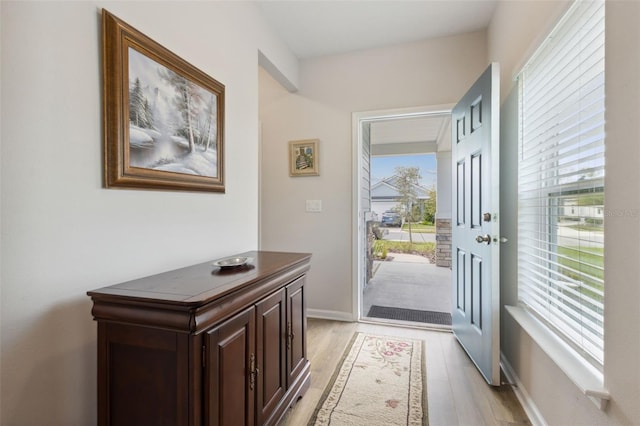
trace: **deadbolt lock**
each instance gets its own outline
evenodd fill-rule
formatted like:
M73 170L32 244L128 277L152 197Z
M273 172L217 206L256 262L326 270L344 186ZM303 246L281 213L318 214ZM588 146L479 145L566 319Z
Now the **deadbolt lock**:
M486 212L486 213L483 214L483 218L484 222L490 222L492 217L491 213Z

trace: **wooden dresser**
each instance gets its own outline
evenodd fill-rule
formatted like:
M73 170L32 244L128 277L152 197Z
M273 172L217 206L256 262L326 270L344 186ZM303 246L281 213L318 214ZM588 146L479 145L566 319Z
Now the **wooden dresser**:
M306 273L310 266L311 254L256 251L236 255L254 258L248 265L230 269L222 269L208 262L87 292L93 301L92 315L98 324L98 425L221 425L275 425L290 405L303 395L310 383L310 368L306 353L306 317L304 289Z

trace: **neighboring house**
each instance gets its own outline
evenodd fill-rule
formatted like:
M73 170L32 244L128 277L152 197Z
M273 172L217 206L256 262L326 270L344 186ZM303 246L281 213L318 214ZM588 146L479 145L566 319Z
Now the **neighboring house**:
M397 187L398 176L395 175L389 178L386 178L371 186L371 208L374 220L380 220L383 213L390 210L397 211L400 200L400 193ZM417 197L420 203L421 213L422 217L424 213L424 201L429 200L428 190L421 186L417 185L415 186Z

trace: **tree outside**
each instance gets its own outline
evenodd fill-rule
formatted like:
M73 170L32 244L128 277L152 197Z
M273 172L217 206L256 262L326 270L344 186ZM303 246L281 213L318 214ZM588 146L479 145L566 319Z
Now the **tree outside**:
M424 203L424 212L423 223L426 225L431 225L435 224L436 204L436 189L434 185L427 190L428 198Z
M421 177L419 167L411 167L397 166L395 169L395 175L397 176L396 185L399 195L399 200L400 210L409 226L409 240L412 245L413 242L411 228L411 223L416 220L414 207L418 206L418 190Z

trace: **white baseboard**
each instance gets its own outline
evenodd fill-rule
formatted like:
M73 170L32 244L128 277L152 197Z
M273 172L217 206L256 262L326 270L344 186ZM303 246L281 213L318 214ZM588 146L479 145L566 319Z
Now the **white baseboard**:
M524 386L510 364L507 360L503 353L501 353L501 367L508 381L515 385L512 387L516 396L523 408L533 426L547 426L546 421L526 390Z
M337 311L333 311L312 309L307 309L307 317L314 318L332 320L341 321L352 322L356 321L351 313Z

